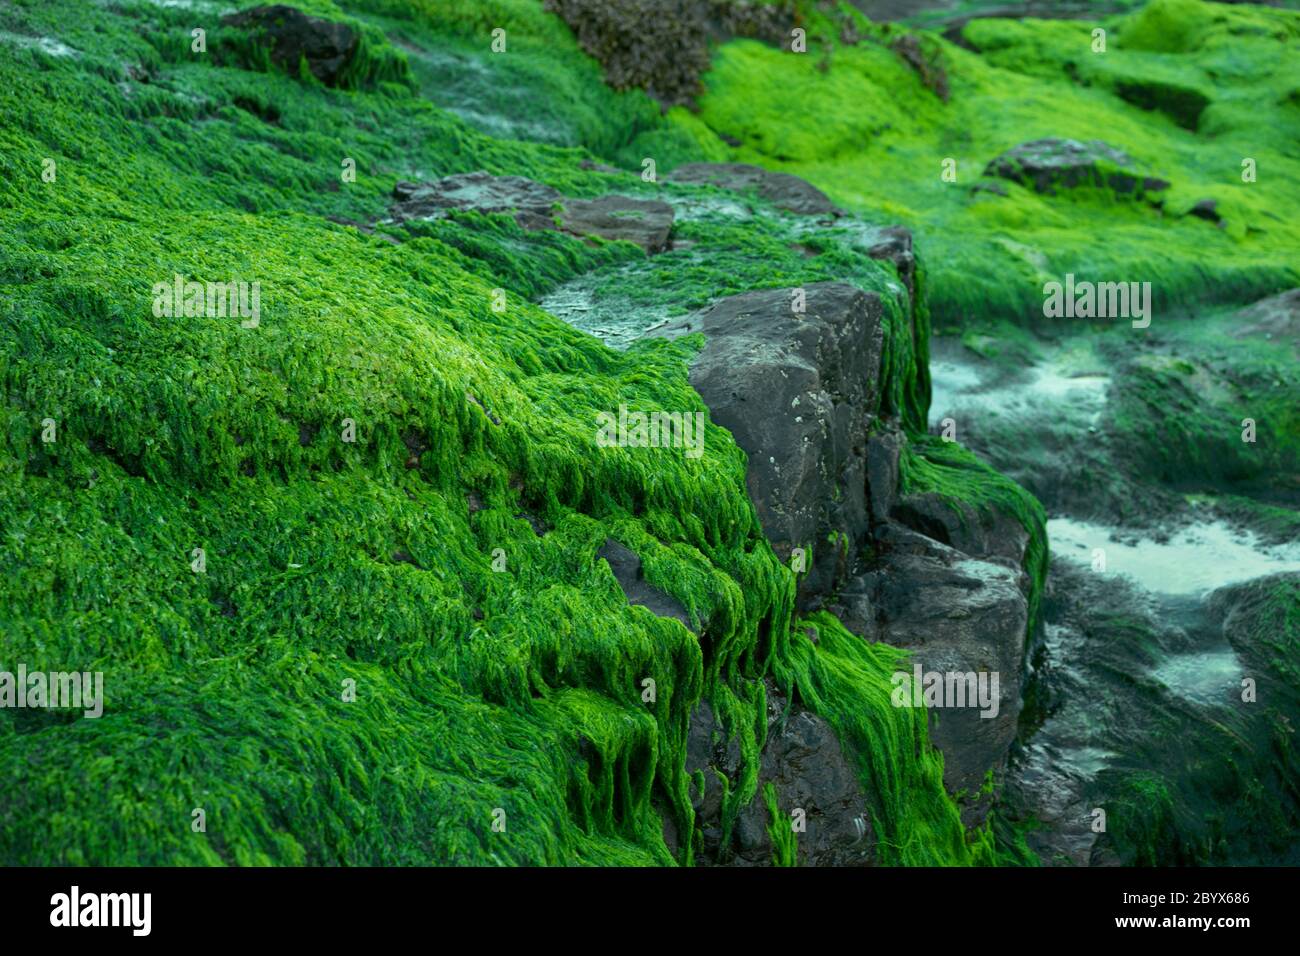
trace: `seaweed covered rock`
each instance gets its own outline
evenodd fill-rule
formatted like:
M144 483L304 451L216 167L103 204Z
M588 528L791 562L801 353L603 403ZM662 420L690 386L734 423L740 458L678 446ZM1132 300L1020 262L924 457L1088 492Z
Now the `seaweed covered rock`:
M674 216L673 208L665 202L610 195L589 200L571 199L564 201L560 219L564 231L580 236L596 236L609 241L628 241L639 245L649 254L659 253L668 247Z
M913 238L910 230L902 226L889 226L880 230L876 242L868 248L868 254L871 258L889 262L894 265L896 272L907 288L913 312L918 304L916 300L916 271L917 265L913 247Z
M875 836L871 827L869 805L852 762L829 723L802 707L793 706L770 680L767 684L767 730L754 798L740 811L729 834L722 825L724 794L723 777L734 784L740 765L740 750L734 737L729 738L708 703L703 701L692 715L687 746L687 771L692 779L691 798L701 836L701 863L760 867L775 862L771 827L789 828L796 814L806 827L798 834L794 861L801 865L863 865L875 861Z
M345 70L358 51L359 34L348 25L309 15L296 8L281 3L255 7L222 17L222 25L248 29L268 41L271 62L296 75L302 62L316 79L328 86L337 86Z
M482 171L449 176L431 183L398 182L394 189L393 217L399 221L437 218L452 210L471 210L483 213L512 213L519 226L529 230L560 229L576 236L628 241L639 245L648 253L658 253L667 247L673 224L673 209L667 203L620 196L605 196L592 199L567 199L551 187L520 176L494 176Z
M942 61L941 55L935 47L927 48L916 34L905 34L894 41L890 48L917 73L923 84L945 103L949 100L950 88L947 73Z
M913 530L971 556L1000 563L1017 570L1022 568L1029 540L1029 534L1017 518L1009 512L993 509L982 511L965 502L955 502L934 492L922 492L904 495L898 499L892 511L893 517Z
M797 214L814 216L839 215L839 210L823 192L805 180L791 174L770 171L758 166L744 163L687 163L674 169L667 178L671 182L712 185L724 189L742 192L756 192L758 196L777 207Z
M546 0L544 8L559 15L570 26L583 50L602 64L608 84L616 89L641 88L665 105L687 104L701 91L700 77L710 68L710 42L740 35L776 44L788 38L796 17L788 4L723 0Z
M1135 76L1115 80L1114 90L1124 100L1143 109L1163 112L1185 129L1196 131L1201 117L1211 101L1208 94L1192 85L1159 78Z
M628 600L629 604L641 606L658 616L676 619L689 629L696 630L685 607L674 597L648 583L645 579L641 558L633 551L616 540L607 539L597 553L598 557L606 561Z
M1054 194L1057 190L1091 186L1109 188L1120 194L1142 195L1167 189L1170 183L1155 177L1141 174L1131 169L1133 161L1127 154L1099 140L1083 141L1049 138L1024 143L1004 152L989 163L984 175L1012 180L1042 193Z
M707 342L691 363L690 380L710 408L712 420L730 431L748 457L747 483L765 532L779 556L800 566L797 548L807 556L807 575L801 580L800 596L808 604L815 595L827 593L845 576L855 547L868 528L865 445L869 420L877 404L883 335L880 297L843 283L816 283L804 289L767 289L726 298L699 313L670 323L655 334L670 338L702 332Z
M510 175L494 176L482 170L449 176L430 183L397 182L393 191L393 216L399 220L436 218L451 210L472 210L484 213L514 213L517 222L526 229L554 228L554 212L562 198L560 193L551 187L520 176Z

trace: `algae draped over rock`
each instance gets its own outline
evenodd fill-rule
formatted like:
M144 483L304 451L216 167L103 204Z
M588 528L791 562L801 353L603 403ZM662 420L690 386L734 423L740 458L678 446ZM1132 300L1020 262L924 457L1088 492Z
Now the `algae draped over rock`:
M698 338L611 348L539 307L560 289L620 312L675 316L737 292L841 280L882 297L886 343L877 413L903 423L902 488L1015 518L1029 537L1024 560L1032 632L1048 564L1042 507L966 450L927 437L929 320L1033 324L1045 280L1070 270L1156 277L1156 305L1253 299L1300 282L1300 238L1285 199L1300 170L1294 12L1163 0L1111 21L1112 51L1095 59L1087 22L975 20L952 41L928 33L914 48L844 5L781 4L809 34L805 57L760 38L716 36L696 101L666 109L640 89L613 90L574 32L538 0L303 0L303 12L350 28L358 42L347 68L326 86L207 4L38 2L0 8L0 669L104 671L106 715L85 721L58 710L0 709L0 772L19 782L0 804L0 861L25 864L661 864L694 862L701 845L685 751L691 716L704 700L741 757L723 798L724 830L757 798L770 811L774 860L797 862L774 789L758 782L769 682L833 726L867 793L875 859L888 865L1027 862L1020 836L964 827L921 712L889 705L890 674L907 667L907 652L851 634L831 613L795 614L796 577L765 540L746 486L746 459L727 431L710 423L699 459L679 449L600 447L594 422L612 410L708 412L687 379ZM636 245L523 228L511 215L458 210L436 219L394 220L394 185L476 172L529 178L576 200L615 193L674 204L674 245L651 259ZM975 190L989 161L1025 141L1099 136L1172 184L1158 206L1089 187L1051 198L1007 180ZM756 197L642 177L648 157L665 174L683 162L748 161L804 176L856 216L802 223ZM176 281L259 283L260 317L158 315L155 286ZM691 626L631 604L599 551L612 538L640 557L646 581L682 607ZM876 226L913 225L923 266L910 280L868 252ZM1248 601L1244 627L1294 616L1286 582ZM1212 469L1190 434L1148 467ZM1162 821L1124 831L1142 861L1159 857ZM1295 433L1271 415L1264 426L1284 445L1258 474L1285 469ZM1135 379L1124 409L1156 400L1163 366ZM1153 421L1134 411L1124 421L1135 445ZM1214 198L1222 227L1191 211ZM1253 184L1239 178L1246 155L1261 171ZM205 24L208 46L196 53L190 31Z
M820 653L792 625L793 578L763 539L745 490L743 457L726 433L710 425L700 459L656 449L598 449L593 421L608 408L706 410L685 381L690 344L649 343L620 354L548 315L527 299L600 264L636 260L639 249L524 231L506 217L470 214L374 234L335 223L382 220L394 182L475 170L526 175L577 197L605 190L608 176L583 169L584 152L491 138L415 95L398 47L370 50L386 67L334 90L209 39L209 56L190 53L191 9L132 3L67 14L58 3L7 8L5 29L64 36L71 57L0 42L4 166L0 378L3 382L3 664L105 672L106 716L69 721L60 710L3 710L0 761L13 787L0 810L2 858L11 863L670 863L662 819L692 832L683 746L690 709L705 695L748 757L732 806L753 798L766 673L817 701L851 740L872 789L880 859L901 863L990 860L988 837L968 839L941 784L941 758L925 744L924 718L883 704L897 651L836 643L831 621ZM179 281L260 283L260 314L254 328L230 315L159 315L155 287ZM638 552L649 580L687 608L700 633L629 604L596 550L611 536ZM403 29L433 45L438 22L416 8ZM889 269L862 259L863 282L891 282ZM310 3L309 13L342 19L330 3ZM852 703L860 695L879 704L870 714Z

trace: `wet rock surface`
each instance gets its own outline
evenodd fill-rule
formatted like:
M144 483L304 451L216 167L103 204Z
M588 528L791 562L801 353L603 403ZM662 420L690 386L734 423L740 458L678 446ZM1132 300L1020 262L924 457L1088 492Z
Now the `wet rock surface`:
M888 519L896 504L900 475L900 456L903 445L906 440L896 423L890 422L867 439L867 487L872 521L881 522Z
M272 63L295 74L301 62L305 61L314 78L329 86L337 85L343 72L354 56L359 44L359 36L349 26L306 14L292 6L277 4L251 8L222 18L223 25L249 29L261 34L270 41Z
M784 210L801 215L816 216L838 215L839 211L827 196L809 182L791 174L769 171L761 167L743 163L688 163L675 168L666 178L670 182L711 185L724 189L741 192L754 192L761 198Z
M689 629L695 630L686 608L672 596L645 581L641 559L637 554L618 541L608 538L597 552L597 557L606 561L631 605L640 605L658 616L676 619Z
M915 287L916 261L913 249L913 239L911 231L901 226L891 226L880 230L879 240L868 249L868 255L875 259L892 263L907 288L910 299L915 302Z
M724 845L721 825L722 787L718 772L734 779L740 765L740 753L734 738L728 741L710 706L702 701L692 716L688 738L687 773L703 772L704 790L692 783L691 797L703 838L701 863L749 866L772 865L772 844L768 829L774 822L764 795L767 784L774 786L779 817L774 824L790 827L792 810L803 810L806 829L798 834L797 863L802 866L840 866L867 865L874 860L875 839L870 827L867 801L851 759L844 753L831 726L802 707L791 707L787 698L769 681L767 685L768 738L761 757L757 791L753 800L741 810L729 840Z
M899 522L933 539L971 556L1000 563L1016 571L1023 567L1029 536L1020 522L1012 514L996 511L983 511L963 502L957 502L929 492L905 495L897 501L892 513Z
M712 421L728 429L749 458L747 482L765 531L779 556L788 561L797 547L811 554L811 563L799 589L804 604L831 589L847 572L852 548L867 530L866 471L866 436L870 409L875 408L883 335L880 298L843 283L816 283L804 289L804 313L793 312L796 289L762 290L728 298L699 313L670 323L654 334L670 338L701 332L707 343L691 363L690 380L710 408ZM824 546L834 534L838 545Z
M931 710L931 740L945 755L945 784L951 792L976 793L989 769L1000 770L1016 733L1027 622L1027 601L1020 585L1020 572L999 564L978 560L901 525L890 523L878 530L876 540L883 559L857 583L858 590L871 594L879 638L913 652L913 662L928 672L986 675L992 692L992 676L997 674L997 693L980 702L947 700L941 709ZM968 813L968 823L980 819L988 806L977 806Z
M449 176L430 183L398 182L394 188L394 215L398 220L436 218L449 210L472 210L484 213L514 213L518 223L525 228L554 228L554 208L562 199L561 194L551 187L520 176L494 176L482 171Z
M1050 138L1025 143L1008 150L990 162L984 171L984 175L1016 181L1041 193L1053 194L1058 190L1085 186L1108 187L1118 193L1146 194L1168 189L1169 182L1131 170L1133 161L1126 153L1099 140L1083 141Z
M1260 337L1284 343L1290 343L1296 356L1300 356L1300 287L1259 301L1237 312L1233 318L1238 324L1232 334L1236 337Z
M610 241L622 240L635 243L651 254L663 251L668 246L674 215L672 207L663 202L620 196L605 196L590 200L566 198L553 188L520 176L496 176L480 171L450 176L430 183L398 182L394 188L393 217L399 221L437 218L452 210L471 210L484 213L511 213L522 228L533 230L558 229L580 237L596 237Z
M673 208L666 203L652 200L641 200L620 196L604 196L592 200L570 199L564 202L560 220L564 231L580 236L596 236L609 241L621 240L635 243L651 254L663 251L668 245L674 217Z

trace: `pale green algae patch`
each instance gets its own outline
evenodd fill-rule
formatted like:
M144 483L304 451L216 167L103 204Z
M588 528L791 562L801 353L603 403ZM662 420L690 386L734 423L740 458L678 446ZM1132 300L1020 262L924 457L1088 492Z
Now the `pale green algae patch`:
M927 261L944 264L932 277L930 305L938 322L983 317L1042 325L1042 285L1069 272L1101 281L1150 281L1157 312L1182 303L1247 301L1300 283L1300 229L1294 184L1300 180L1300 70L1300 11L1182 0L1156 0L1139 11L1101 21L975 20L961 34L970 50L928 34L925 43L945 66L952 93L944 103L887 44L899 34L860 21L866 40L852 46L823 39L838 34L826 25L804 56L751 41L733 41L717 50L697 119L740 144L730 155L806 177L846 207L911 225ZM989 160L1017 144L1048 137L1103 140L1131 155L1136 169L1171 182L1161 208L1090 188L1048 196L1000 179L1005 195L973 189ZM1189 214L1194 204L1215 199L1224 228ZM1107 52L1092 53L1092 30L1107 29ZM945 158L956 161L957 182L941 179ZM1255 161L1256 182L1242 182L1243 159Z
M889 677L905 656L849 635L831 618L792 625L793 579L767 546L744 488L744 458L725 431L711 426L699 461L658 449L597 449L595 413L615 408L704 410L685 377L690 344L650 343L621 355L530 305L524 296L636 250L551 236L534 243L502 220L461 217L395 245L324 219L382 216L393 182L475 169L532 176L578 196L608 189L606 178L580 170L581 152L491 139L413 96L398 56L376 44L354 90L326 90L278 71L187 54L192 13L143 3L110 9L45 2L6 9L1 26L28 35L64 35L81 58L0 44L0 330L0 531L7 572L0 580L0 667L105 672L105 716L92 721L57 710L0 711L0 772L18 782L0 807L0 860L20 864L668 864L661 813L693 832L684 761L688 714L703 696L741 742L746 761L727 814L755 796L767 674L833 723L863 771L882 862L913 864L993 862L989 831L967 835L942 784L942 758L927 744L924 715L888 706ZM261 323L250 330L233 318L155 318L151 287L174 276L261 283ZM595 551L614 536L641 554L649 580L686 606L701 633L631 606ZM356 159L357 182L340 183L342 158ZM508 289L507 311L491 311L491 291ZM41 180L44 158L56 160L56 180ZM644 678L656 681L654 704L642 701Z

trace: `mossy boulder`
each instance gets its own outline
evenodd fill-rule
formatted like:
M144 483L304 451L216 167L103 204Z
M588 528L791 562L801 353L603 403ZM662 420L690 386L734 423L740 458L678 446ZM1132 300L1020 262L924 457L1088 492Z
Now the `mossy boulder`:
M1105 188L1120 194L1142 195L1168 189L1169 183L1156 177L1139 174L1131 170L1134 161L1125 153L1099 140L1084 142L1069 139L1047 138L1021 144L1003 153L991 161L984 171L985 175L1011 180L1031 188L1040 193L1055 194L1058 190L1085 187Z
M648 253L658 253L668 247L675 212L666 202L622 196L603 196L592 199L568 199L549 186L518 176L493 176L483 171L449 176L433 183L398 182L394 188L393 216L399 221L438 219L454 210L491 214L511 214L517 224L528 230L561 230L576 236L634 243Z
M296 75L302 65L318 80L328 86L337 86L357 52L360 40L359 33L346 24L306 14L296 8L281 4L254 7L222 17L222 25L248 30L267 45L272 63Z

